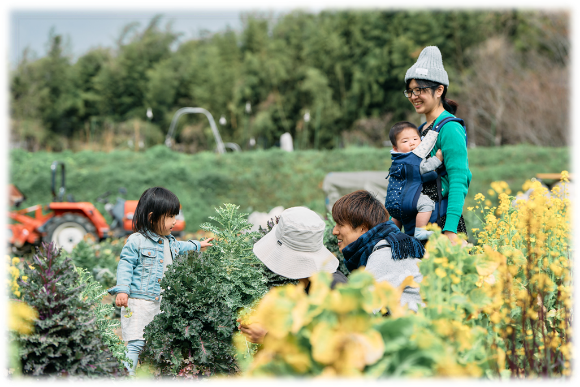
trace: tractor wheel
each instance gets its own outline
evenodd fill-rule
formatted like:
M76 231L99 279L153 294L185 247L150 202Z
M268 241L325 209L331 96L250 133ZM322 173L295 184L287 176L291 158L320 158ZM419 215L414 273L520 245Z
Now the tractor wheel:
M54 218L47 229L47 236L45 237L45 241L50 242L54 242L58 248L62 248L66 251L70 253L76 245L87 236L94 240L98 240L98 238L95 227L87 218L81 215L72 214L68 213Z

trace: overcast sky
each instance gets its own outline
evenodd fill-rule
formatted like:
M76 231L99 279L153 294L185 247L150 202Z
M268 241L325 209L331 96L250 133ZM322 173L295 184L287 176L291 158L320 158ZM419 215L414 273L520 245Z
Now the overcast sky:
M174 31L183 33L179 41L191 40L199 36L200 31L207 30L211 32L222 31L229 27L237 31L241 30L242 25L240 17L241 13L256 8L263 11L265 16L271 8L273 22L293 7L293 3L278 0L269 4L266 0L249 2L197 2L193 1L173 3L99 2L36 2L18 1L5 4L2 8L1 28L2 52L7 53L9 62L16 65L20 60L23 51L26 47L38 57L46 55L49 30L54 27L55 33L69 38L70 52L75 60L90 49L96 47L114 47L115 42L124 26L135 21L139 22L141 31L155 14L164 14L160 24L163 29L167 22L172 22ZM314 12L324 5L319 0L311 5Z

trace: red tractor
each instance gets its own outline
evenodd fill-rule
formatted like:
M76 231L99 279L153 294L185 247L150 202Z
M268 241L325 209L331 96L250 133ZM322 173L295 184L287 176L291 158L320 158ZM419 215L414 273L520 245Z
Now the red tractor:
M25 252L33 245L39 245L41 241L54 242L68 252L71 252L74 246L86 237L98 241L112 236L119 237L132 233L131 223L132 217L138 201L117 198L117 205L104 204L107 210L113 218L113 222L110 227L103 216L91 202L75 202L71 194L67 195L67 201L64 200L65 190L65 167L63 163L54 160L51 166L52 177L51 182L53 201L46 206L38 205L19 210L9 211L9 216L14 222L8 225L8 234L9 242L17 252ZM24 201L26 197L13 185L9 185L9 192L10 206L18 206ZM180 211L174 232L181 232L185 227L185 222ZM57 194L55 190L57 169L60 165L61 169L61 185ZM34 216L27 215L34 212Z

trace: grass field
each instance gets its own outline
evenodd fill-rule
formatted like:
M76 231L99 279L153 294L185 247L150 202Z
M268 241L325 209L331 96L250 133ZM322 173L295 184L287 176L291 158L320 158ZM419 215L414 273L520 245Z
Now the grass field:
M329 172L370 170L387 171L390 165L389 148L352 148L324 151L298 151L290 153L276 149L260 151L220 154L205 152L191 155L174 152L161 145L140 153L130 151L61 153L38 152L32 153L13 149L9 156L9 178L28 198L22 205L47 204L52 200L50 164L56 159L66 164L66 192L72 194L76 201L91 201L110 220L101 203L94 200L105 191L111 191L113 201L119 186L127 189L126 199L137 199L146 188L153 186L163 186L175 192L182 204L188 231L194 231L214 213L214 207L230 202L239 205L241 210L267 212L275 206L287 207L302 205L321 213L325 212L325 195L321 188L324 177ZM538 173L557 172L571 169L571 148L554 148L521 145L496 148L475 148L468 151L469 162L473 177L465 206L473 205L473 198L477 192L486 193L492 181L506 180L515 195L525 181ZM468 229L474 226L475 218L467 215Z

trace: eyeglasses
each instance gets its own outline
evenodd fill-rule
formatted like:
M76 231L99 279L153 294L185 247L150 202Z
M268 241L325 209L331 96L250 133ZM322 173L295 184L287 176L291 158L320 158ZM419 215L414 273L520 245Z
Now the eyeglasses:
M419 87L411 89L407 89L403 91L404 94L406 98L410 98L412 94L416 96L419 96L424 89L429 89L433 87L431 86L427 87Z

